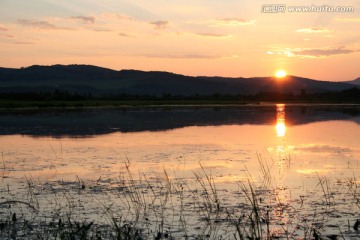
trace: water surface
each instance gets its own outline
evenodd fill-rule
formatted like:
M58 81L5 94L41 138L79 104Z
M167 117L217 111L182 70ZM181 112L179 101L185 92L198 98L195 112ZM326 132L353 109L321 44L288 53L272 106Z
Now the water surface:
M338 228L348 228L348 220L354 221L359 216L359 193L350 194L353 184L359 184L360 170L360 107L356 105L278 105L253 106L232 108L198 108L110 109L92 109L80 111L5 112L0 114L0 151L2 155L1 182L2 198L10 199L6 192L10 189L13 195L20 196L27 186L29 180L44 188L48 184L56 189L56 183L81 181L90 185L105 179L110 183L127 172L127 165L130 169L134 180L146 179L155 182L165 178L164 171L172 182L179 181L196 182L195 173L205 173L211 176L223 198L222 202L230 208L238 208L239 204L239 183L250 181L256 186L270 191L268 204L280 204L289 208L285 211L274 213L274 221L288 223L297 214L319 223L321 217L324 224L337 227L326 231L339 233ZM46 190L39 195L47 196ZM334 205L326 204L330 200Z

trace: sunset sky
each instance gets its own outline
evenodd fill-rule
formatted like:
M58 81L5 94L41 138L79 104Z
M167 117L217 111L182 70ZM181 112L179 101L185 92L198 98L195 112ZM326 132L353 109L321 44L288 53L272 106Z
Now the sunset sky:
M334 81L351 80L360 77L360 0L344 0L340 1L328 0L285 0L166 0L41 0L0 0L0 66L17 68L37 64L41 65L64 64L91 64L118 70L131 69L168 71L188 75L194 75L242 77L271 76L277 69L283 69L289 74L317 79ZM308 6L353 6L355 11L338 13L332 12L289 12L287 8L291 6ZM262 13L263 4L285 4L287 11L280 13Z

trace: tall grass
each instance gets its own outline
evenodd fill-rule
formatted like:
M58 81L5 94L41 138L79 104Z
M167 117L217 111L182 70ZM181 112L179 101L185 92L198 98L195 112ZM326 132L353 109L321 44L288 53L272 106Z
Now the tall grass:
M216 183L216 177L201 164L198 171L194 172L193 178L185 179L171 177L167 170L151 174L133 173L129 159L124 164L124 171L115 179L100 178L95 181L85 180L75 175L74 181L35 182L31 176L26 178L26 187L23 193L17 192L9 186L7 190L1 189L2 198L0 202L0 237L6 239L170 239L319 239L326 235L325 225L318 220L329 218L338 205L337 200L333 197L336 185L324 177L318 176L318 184L315 190L319 192L319 204L307 201L306 195L294 200L290 199L293 205L282 201L279 197L271 175L273 164L269 164L260 157L258 159L263 176L256 181L249 173L247 181L237 182L238 190L219 189ZM359 206L358 183L354 177L345 182L348 187L346 196ZM354 227L338 230L337 237L348 236L359 236L359 231L355 229L359 215L354 214L348 225ZM319 211L324 206L328 211Z

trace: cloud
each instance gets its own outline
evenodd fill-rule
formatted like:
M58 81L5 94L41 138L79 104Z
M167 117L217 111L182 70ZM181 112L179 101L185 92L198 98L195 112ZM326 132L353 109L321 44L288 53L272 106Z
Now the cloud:
M302 33L327 33L332 32L329 29L320 27L313 27L311 28L304 28L296 30L295 32Z
M42 29L57 29L57 26L46 21L37 21L33 20L19 19L18 22L20 25L34 27Z
M198 35L206 37L222 38L227 38L232 36L230 35L222 34L214 33L195 33Z
M272 50L266 51L266 54L271 55L287 55L285 56L291 57L295 55L293 54L291 49L285 49L283 50Z
M85 29L91 30L97 32L112 32L113 30L107 28L99 27L88 27Z
M122 33L122 32L118 34L119 36L124 37L131 37L131 36L125 33Z
M252 25L256 23L256 21L254 20L247 20L240 18L224 18L222 19L210 20L211 25L220 26L235 27L239 26Z
M224 18L220 19L214 19L202 20L188 21L188 23L192 24L201 25L209 27L230 27L228 28L236 27L254 25L256 22L256 20L250 20L239 18Z
M13 42L14 44L21 45L27 45L36 44L34 42L22 41L17 41Z
M155 29L160 30L164 30L169 24L169 22L167 21L163 21L159 20L159 21L150 22L150 24L155 25Z
M70 18L80 20L85 24L91 24L95 23L95 17L89 16L75 16Z
M59 27L54 24L51 23L47 21L41 20L22 19L19 19L18 21L18 25L19 24L26 27L32 27L40 29L53 30L69 30L72 28Z
M267 51L266 53L271 55L275 54L280 55L286 55L287 57L291 57L312 58L324 58L339 55L349 54L357 52L359 52L360 50L356 50L346 49L342 46L341 47L333 48L300 48L279 50L275 50Z
M2 37L11 38L15 38L15 35L7 34L9 35L5 35Z
M324 48L304 49L297 49L291 52L295 55L293 56L298 56L308 58L321 58L333 56L338 55L349 54L360 51L358 50L354 50L346 49L343 47L340 47L336 48Z

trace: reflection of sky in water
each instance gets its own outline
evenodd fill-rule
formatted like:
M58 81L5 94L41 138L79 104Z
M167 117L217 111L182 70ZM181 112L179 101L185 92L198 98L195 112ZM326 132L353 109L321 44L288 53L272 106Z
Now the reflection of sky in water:
M196 109L194 108L172 108L138 109L86 109L79 111L38 111L0 112L0 135L19 135L46 137L49 136L58 138L77 137L82 137L86 139L92 136L107 134L118 132L131 132L133 133L145 131L163 131L195 126L253 125L273 125L276 129L275 120L278 124L277 125L278 134L285 135L286 130L285 123L285 105L261 104L226 108L213 108L209 107ZM291 127L300 125L324 121L348 120L354 123L360 124L360 105L333 106L323 105L286 105L286 125Z
M360 155L360 126L351 121L328 121L299 125L287 125L288 120L293 123L294 119L288 119L287 109L286 105L277 105L273 110L273 125L232 125L210 126L194 126L165 131L152 132L116 133L95 136L79 140L70 138L55 139L46 137L36 138L16 135L0 136L0 150L3 154L5 163L11 171L6 173L9 178L5 178L2 182L10 182L29 174L40 179L72 179L76 175L83 178L98 178L103 175L110 176L117 176L119 172L124 171L124 162L130 160L132 169L136 172L161 172L165 169L169 170L171 177L192 177L194 171L199 171L199 164L216 176L216 182L225 184L246 178L250 175L256 182L263 177L263 173L259 167L259 159L268 167L273 180L285 185L295 187L313 183L317 180L305 179L304 176L323 174L331 177L351 175L358 170Z
M191 176L193 171L199 168L199 162L219 176L218 180L241 179L245 177L244 172L246 168L256 178L261 177L257 159L258 154L272 165L277 166L274 171L280 171L283 178L292 179L292 183L300 184L299 174L316 172L326 174L339 172L349 168L358 166L360 144L359 137L360 129L358 125L347 121L331 121L292 126L285 126L285 105L278 105L272 114L276 120L276 127L280 123L282 127L277 127L274 135L274 126L260 125L228 125L218 126L188 127L166 131L152 132L122 133L114 133L80 140L68 138L59 139L22 137L17 135L0 137L1 150L8 165L13 165L16 172L10 174L20 177L29 173L40 176L58 176L70 178L75 175L93 176L95 168L98 174L115 174L123 168L123 164L128 157L136 171L158 170L162 168L180 170L175 173L187 176Z
M2 164L7 168L0 168L1 177L0 190L11 186L14 192L26 186L26 178L32 178L36 182L77 181L77 177L87 182L118 178L126 172L125 163L130 163L130 169L135 180L145 177L152 182L164 177L165 169L170 180L175 182L184 179L192 181L195 173L205 171L212 176L221 195L229 202L234 201L232 193L240 191L237 182L249 179L259 186L265 186L270 188L277 205L273 213L281 224L295 218L288 215L284 210L299 202L299 198L305 196L307 201L321 192L319 188L319 178L326 177L334 181L344 182L352 178L360 179L360 126L351 121L327 121L296 125L288 124L294 121L288 113L289 109L284 105L273 106L272 117L272 125L255 124L184 127L166 131L118 132L79 139L69 138L56 139L45 137L34 138L17 135L0 136L0 151L3 155ZM309 209L309 214L314 213Z

